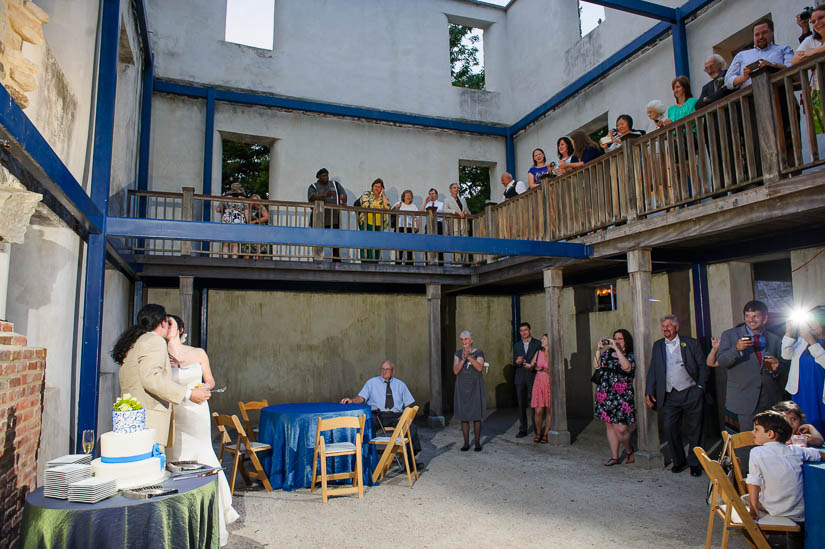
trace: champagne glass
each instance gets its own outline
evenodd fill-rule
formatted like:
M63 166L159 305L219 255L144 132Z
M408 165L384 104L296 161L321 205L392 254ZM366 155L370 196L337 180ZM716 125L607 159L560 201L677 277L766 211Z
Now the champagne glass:
M82 437L82 446L84 453L91 454L94 447L95 443L95 433L93 429L83 430Z

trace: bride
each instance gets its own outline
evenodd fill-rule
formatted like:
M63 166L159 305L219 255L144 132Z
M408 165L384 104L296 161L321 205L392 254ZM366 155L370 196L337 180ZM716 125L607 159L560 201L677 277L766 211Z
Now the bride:
M169 461L194 460L209 466L221 467L212 446L211 426L212 420L208 403L196 404L190 401L186 401L174 407L174 443L166 450ZM169 330L167 335L168 351L172 368L172 376L175 381L190 388L200 384L202 388L213 389L215 384L206 352L202 349L184 345L181 340L184 329L183 320L174 315L169 315ZM239 515L232 506L232 496L224 471L218 473L220 511L219 515L220 537L220 545L225 546L228 541L227 525L238 519Z

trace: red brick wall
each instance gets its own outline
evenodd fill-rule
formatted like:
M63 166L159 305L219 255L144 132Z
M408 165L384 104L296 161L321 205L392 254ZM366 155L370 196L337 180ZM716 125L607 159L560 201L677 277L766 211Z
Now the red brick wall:
M37 457L40 441L42 405L46 356L46 350L27 347L26 337L14 332L14 325L0 320L0 547L13 547L18 545L25 498L28 492L36 488Z

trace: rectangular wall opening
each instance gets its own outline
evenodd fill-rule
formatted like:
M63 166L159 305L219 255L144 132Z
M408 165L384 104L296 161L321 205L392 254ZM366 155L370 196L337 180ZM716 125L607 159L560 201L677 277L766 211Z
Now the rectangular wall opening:
M275 0L226 0L226 14L225 41L267 50L272 50L274 46L274 16Z
M449 33L451 80L453 86L481 90L485 90L485 80L483 42L483 28L450 22L449 27Z
M492 163L477 161L461 160L459 163L459 194L462 200L466 202L465 207L472 213L478 213L483 211L485 204L490 198L491 191L490 186L491 167L496 164Z

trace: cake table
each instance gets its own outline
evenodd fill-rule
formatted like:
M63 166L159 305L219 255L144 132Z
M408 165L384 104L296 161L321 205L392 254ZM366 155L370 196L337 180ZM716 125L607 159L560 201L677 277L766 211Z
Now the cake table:
M117 495L95 504L73 503L65 500L45 498L42 486L27 496L25 504L21 546L26 548L109 547L120 549L127 547L168 548L219 547L218 496L217 476L212 476L175 481L170 479L163 483L164 488L177 488L178 494L143 500L130 499Z

